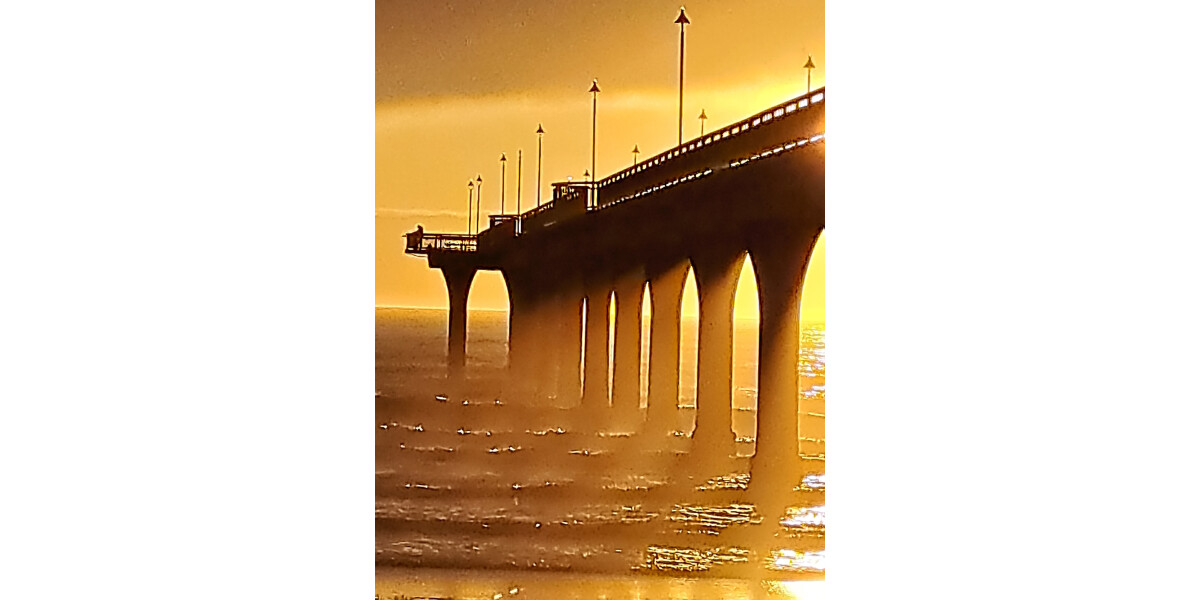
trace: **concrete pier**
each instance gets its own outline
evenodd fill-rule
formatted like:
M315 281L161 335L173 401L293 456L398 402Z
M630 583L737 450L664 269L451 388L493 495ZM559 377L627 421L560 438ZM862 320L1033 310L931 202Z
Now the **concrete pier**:
M663 437L677 426L680 389L680 302L689 267L694 271L699 300L697 423L691 448L701 471L706 459L725 459L735 451L732 412L733 305L739 274L747 254L755 271L760 305L756 452L751 461L750 494L778 499L807 472L823 471L823 422L801 413L798 365L802 279L816 240L825 227L824 152L824 87L685 143L595 182L554 182L551 201L519 215L493 215L489 227L477 235L410 233L405 252L427 256L430 267L442 270L450 302L447 371L454 377L465 365L466 298L477 270L501 270L510 295L509 392L512 398L577 408L594 429L615 428ZM643 293L647 282L650 290L648 399L644 418L640 406ZM801 436L811 459L800 461ZM610 302L615 302L615 321L610 325ZM611 384L609 345L613 345Z

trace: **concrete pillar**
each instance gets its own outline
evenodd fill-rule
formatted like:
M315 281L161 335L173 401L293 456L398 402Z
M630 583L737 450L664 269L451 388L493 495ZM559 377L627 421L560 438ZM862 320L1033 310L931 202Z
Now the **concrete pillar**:
M558 333L557 337L558 355L556 379L556 389L557 405L561 407L571 407L578 406L581 400L581 381L580 376L583 304L582 293L577 289L572 288L562 293L556 301L555 322Z
M612 403L616 423L623 429L632 431L639 427L641 422L640 401L640 368L642 303L645 283L641 269L620 279L615 287L617 305L613 357L613 378Z
M647 410L647 431L661 435L669 434L677 428L680 381L679 376L681 324L680 320L681 300L689 265L685 260L676 265L659 270L650 277L651 312L648 403Z
M751 460L751 493L758 498L782 502L782 497L797 483L804 472L823 472L824 464L801 464L798 453L799 376L798 371L800 298L805 268L821 229L815 229L769 240L761 240L750 249L759 287L760 315L759 376L756 451Z
M465 364L467 310L467 303L469 291L476 270L468 267L442 267L441 271L446 284L449 300L449 318L447 354L447 362L448 372L453 376L459 375Z
M548 403L555 394L556 367L562 341L558 335L557 310L554 296L545 292L544 288L538 287L539 293L533 298L524 314L525 320L523 324L527 333L524 339L525 349L525 357L524 374L531 383L535 399L541 405Z
M605 415L609 404L608 368L609 298L611 289L607 286L595 286L589 290L586 296L586 317L584 351L584 374L582 406L586 410Z
M697 406L696 429L693 435L693 451L719 458L731 456L735 451L735 437L732 430L732 369L733 307L742 255L740 250L729 248L709 248L692 256L699 299L699 308Z
M528 403L537 401L541 395L547 395L552 383L553 373L536 367L542 359L553 363L554 346L546 342L545 324L539 314L545 301L543 283L533 274L510 269L503 271L510 302L509 310L508 393L513 399Z
M502 271L507 288L509 303L508 317L507 384L504 388L506 399L514 401L523 396L526 391L522 385L522 372L523 360L522 351L524 347L522 336L524 332L521 322L524 316L521 311L522 303L518 297L522 292L521 285L514 274L509 271Z

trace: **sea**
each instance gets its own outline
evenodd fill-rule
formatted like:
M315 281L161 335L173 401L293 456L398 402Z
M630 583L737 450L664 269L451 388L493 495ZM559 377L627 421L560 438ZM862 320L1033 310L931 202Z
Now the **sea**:
M681 339L681 387L676 432L661 437L598 429L569 406L541 405L505 394L507 315L499 311L469 311L467 365L459 377L447 379L445 363L447 316L443 309L376 308L375 519L376 597L385 599L620 598L823 598L825 521L824 444L824 325L802 324L800 358L802 431L819 431L803 448L794 471L803 459L808 467L787 496L785 513L766 516L744 495L755 428L757 322L735 321L733 421L739 455L698 469L689 451L695 401L696 320L684 318Z

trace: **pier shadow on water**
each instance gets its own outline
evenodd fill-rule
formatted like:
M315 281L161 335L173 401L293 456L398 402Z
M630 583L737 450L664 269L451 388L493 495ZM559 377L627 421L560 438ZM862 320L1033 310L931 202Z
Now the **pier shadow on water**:
M379 598L712 598L823 597L823 588L813 582L824 578L824 476L797 477L793 489L773 491L770 498L751 498L747 491L749 455L753 453L753 419L734 419L738 456L716 456L695 450L685 430L691 412L681 409L681 430L660 436L610 430L594 416L563 407L539 406L503 397L506 325L503 313L482 316L469 334L465 376L455 382L445 380L445 316L444 312L380 308L377 312L376 403L376 589ZM801 361L802 393L823 395L823 332L805 331L801 352L819 358ZM752 402L736 411L752 413L753 390L740 390ZM780 467L800 472L799 464Z

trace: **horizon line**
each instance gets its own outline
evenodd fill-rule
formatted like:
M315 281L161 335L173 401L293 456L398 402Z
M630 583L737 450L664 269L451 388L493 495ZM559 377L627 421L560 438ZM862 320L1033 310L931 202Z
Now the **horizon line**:
M416 306L376 304L375 309L399 309L416 310L445 311L449 309L442 307ZM501 312L507 313L509 309L481 308L468 308L468 311ZM824 324L825 320L806 320L802 318L800 322L813 324L817 323ZM739 317L735 316L733 320L750 320L752 317ZM698 318L698 315L688 315L693 318Z

